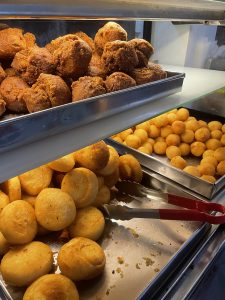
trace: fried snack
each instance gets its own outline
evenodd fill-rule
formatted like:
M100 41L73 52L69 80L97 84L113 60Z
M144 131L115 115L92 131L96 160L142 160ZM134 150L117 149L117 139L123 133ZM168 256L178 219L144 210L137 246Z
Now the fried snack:
M35 205L36 197L25 194L22 195L22 200L23 200L27 202L34 208L35 208Z
M214 156L214 151L209 149L205 151L204 150L203 157L204 158L205 158L209 156L212 157Z
M175 146L169 146L168 148L167 146L166 152L166 156L170 159L171 159L176 156L181 156L181 149L180 151L179 147Z
M198 122L201 129L203 127L208 128L208 126L207 122L206 122L202 120L198 120Z
M0 229L2 233L9 243L14 244L22 244L31 242L35 236L37 232L37 223L34 210L30 204L25 201L21 200L16 200L4 207L1 213L0 224Z
M22 113L27 112L27 108L25 103L23 99L23 92L29 87L25 81L21 78L16 76L12 76L10 77L6 77L2 82L0 86L0 90L1 98L5 101L6 105L6 108L13 112L20 113Z
M218 165L217 166L217 173L221 176L225 175L225 159L224 161L220 161Z
M95 198L93 203L91 204L94 206L98 207L104 204L108 204L110 201L110 197L111 195L109 187L107 185L103 185L98 191L96 198ZM117 179L116 183L118 181Z
M120 143L123 143L123 140L119 137L121 136L116 136L112 137L113 140Z
M214 153L214 155L215 159L219 162L225 160L225 147L220 147L216 149Z
M200 162L202 163L197 167L202 177L202 175L207 175L214 176L215 174L215 166L213 164L202 162L204 163Z
M27 286L41 276L47 274L51 269L53 265L53 254L49 246L41 242L35 241L25 245L17 246L9 250L4 256L1 262L1 273L4 280L10 285L20 287Z
M14 76L18 76L18 73L16 72L17 71L12 68L7 68L6 67L5 72L8 78L9 77Z
M175 146L179 146L180 142L180 136L176 134L169 134L166 138L166 142L168 146L174 145Z
M5 71L4 70L0 64L0 83L5 79L6 75Z
M104 183L107 187L111 188L118 182L119 178L119 168L117 168L113 173L107 176L104 176ZM105 193L106 189L101 189L103 190L99 191L94 203L98 202L98 199L109 199L108 202L110 201L110 192L109 190L106 192ZM103 195L107 195L108 194L109 196L105 196ZM105 200L103 201L104 203L105 201Z
M92 76L93 77L98 76L105 80L106 76L106 70L104 64L101 59L101 58L97 53L93 53L91 60L88 67L87 74L88 76Z
M217 139L220 140L223 134L221 130L214 130L212 131L211 132L211 138Z
M163 127L167 125L168 125L169 122L166 114L161 114L163 115L160 115L156 117L153 119L152 120L154 125L155 125L159 128Z
M207 140L205 144L207 148L207 149L211 150L215 150L220 147L222 146L220 141L216 139L210 139L208 140Z
M220 140L222 145L225 146L225 134L223 134L221 138L221 140Z
M45 188L49 186L51 181L53 172L48 166L44 165L26 172L20 175L19 177L23 191L32 196L36 196L37 195Z
M150 64L152 65L148 65L148 67L138 68L134 69L130 72L130 76L135 80L137 85L143 84L159 80L165 78L166 78L166 73L159 65L155 64Z
M172 125L172 123L176 121L177 119L178 121L178 118L176 114L176 113L171 112L167 114L167 118L170 125Z
M153 152L149 151L149 149L145 147L142 146L137 149L138 151L149 155L150 154Z
M107 92L111 92L120 90L135 86L136 84L135 80L133 78L126 74L122 72L115 72L106 78L105 83L107 91Z
M208 157L203 158L200 163L200 164L205 163L209 163L212 164L216 169L216 167L218 164L218 162L215 157L211 156L206 156Z
M177 120L178 121L174 121L171 126L172 128L173 133L178 134L178 135L184 133L185 131L185 126L184 122Z
M225 132L225 125L224 123L221 129L224 134Z
M188 120L185 122L186 130L191 130L195 132L196 131L200 128L200 126L197 120L195 120L191 119L193 120Z
M123 140L125 140L128 135L133 134L133 130L130 128L127 129L119 133L119 137Z
M119 157L119 170L120 178L123 180L128 180L137 182L141 182L143 174L142 171L139 161L133 156L129 154L126 154Z
M206 148L205 144L201 142L193 142L191 145L191 153L195 156L199 157L202 156L202 155L204 152Z
M0 256L1 256L8 252L8 251L10 247L10 245L1 232L0 233Z
M136 124L136 129L144 129L147 133L149 130L149 123L150 122L146 121L141 123L137 125Z
M117 152L113 147L109 146L107 146L109 150L109 159L107 164L104 168L99 170L98 173L99 174L103 176L106 176L112 174L119 166L119 156Z
M26 42L26 48L33 47L36 45L36 39L35 35L29 32L28 32L23 35L23 36Z
M94 40L96 52L101 56L106 43L118 40L125 41L127 41L127 32L118 24L114 22L107 22L103 27L99 29L95 36Z
M148 153L148 154L152 154L153 150L153 145L149 142L148 141L143 144L142 145L143 148L147 149Z
M136 149L140 147L142 143L141 138L137 135L131 134L127 136L125 140L127 146L131 147Z
M163 155L166 154L167 144L165 141L158 141L154 144L153 148L155 153L159 155Z
M161 137L166 138L168 135L173 133L172 126L171 125L167 125L163 127L161 127L160 131Z
M37 219L41 226L42 226L46 229L53 231L58 231L63 229L70 225L74 221L76 214L76 208L72 197L67 193L59 189L55 188L47 188L42 190L39 194L36 199L35 206L35 212Z
M202 142L206 142L210 137L210 132L208 128L202 127L198 129L195 132L195 137L196 141Z
M199 177L201 176L200 172L196 166L188 166L186 167L182 170L192 175L193 176Z
M0 190L0 214L1 212L5 206L7 206L9 203L10 202L9 199L8 195L3 192Z
M211 183L215 183L216 181L215 177L210 175L203 175L199 178L206 181L207 181Z
M67 77L71 78L76 79L83 75L87 72L88 66L90 62L92 54L92 50L89 46L84 40L73 34L69 34L64 36L56 38L55 40L52 40L50 44L45 47L52 53L55 65L56 65L56 70L58 75L63 77Z
M137 67L147 67L149 60L154 51L154 49L151 44L147 41L143 39L140 39L136 38L129 41L129 42L134 48L136 52L138 59L138 63Z
M34 112L57 106L71 102L71 93L69 88L65 82L61 77L55 75L47 74L41 74L38 78L36 83L30 88L25 90L22 97L26 104L27 108L29 112Z
M159 128L155 125L153 124L149 126L149 137L154 139L155 138L159 137L160 135L160 128Z
M72 101L74 102L92 97L95 97L106 93L106 90L104 82L102 78L97 76L93 77L89 76L83 76L85 77L80 77L79 80L73 82L71 88L72 86Z
M73 154L69 154L62 157L47 164L52 170L60 172L68 172L72 170L75 164L75 160Z
M1 185L3 192L8 195L9 199L9 203L10 202L17 200L20 200L21 198L21 183L19 177L18 178L17 176L10 179L9 179L3 183Z
M171 165L175 167L180 169L184 169L186 167L187 163L181 156L176 156L172 158L170 164L171 162Z
M219 130L223 129L222 128L222 123L218 121L212 121L208 123L208 127L210 131Z
M77 32L74 33L74 34L81 39L87 43L92 50L93 53L95 49L94 40L85 33L81 31Z
M74 283L68 278L60 274L48 274L43 276L42 276L32 283L27 289L23 297L23 300L59 300L79 300L79 295L76 287Z
M82 168L77 168L67 173L64 177L62 181L61 187L62 191L63 191L69 194L73 199L77 208L82 208L92 204L94 201L97 195L98 191L98 181L97 177L91 170L84 168L80 167Z
M179 146L179 148L181 152L181 156L183 157L184 156L188 156L190 153L190 145L186 143L181 143Z
M181 134L181 141L188 144L192 143L194 140L195 135L194 134L193 130L189 130L187 128L183 134Z
M84 237L96 241L99 239L103 232L105 225L105 220L103 215L101 211L95 207L90 206L77 211L76 219L74 221L69 227L69 233L71 238L78 237Z
M41 48L36 46L34 47L28 48L24 50L19 51L15 56L11 65L21 76L26 82L30 85L34 84L41 73L44 73L49 74L53 73L55 69L55 65L51 53L45 48Z
M185 121L187 120L189 116L189 112L188 109L184 108L179 108L181 109L178 109L176 113L177 117L177 119L181 121Z
M62 246L59 252L57 260L60 269L62 274L75 281L80 280L85 280L90 279L96 277L102 273L104 269L105 265L105 261L106 261L104 252L100 246L95 242L89 239L81 237L77 237L72 239L67 243ZM73 255L70 254L73 253Z
M136 53L134 47L129 44L128 42L116 40L116 41L109 42L105 45L104 50L102 56L102 61L104 64L108 74L120 71L125 73L130 72L137 66L138 62L138 58ZM131 77L133 77L132 74Z
M78 164L83 167L91 170L95 172L99 170L104 168L107 164L109 159L109 150L107 146L104 141L100 141L96 143L86 147L79 150L74 153L75 159Z

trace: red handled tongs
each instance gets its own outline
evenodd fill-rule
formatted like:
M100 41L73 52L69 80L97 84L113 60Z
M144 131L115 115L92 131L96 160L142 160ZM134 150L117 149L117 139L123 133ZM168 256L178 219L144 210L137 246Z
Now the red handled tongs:
M129 220L133 218L150 218L154 219L177 220L196 221L207 222L211 224L221 224L225 223L225 206L215 203L210 202L206 202L199 200L195 200L183 197L160 192L143 187L142 185L131 182L125 181L120 181L116 185L120 192L125 193L131 196L142 197L146 197L150 200L158 200L177 206L184 208L182 209L150 209L146 208L142 209L136 208L131 208L127 206L123 205L108 205L106 204L102 206L102 210L106 217L111 219L122 220ZM220 214L213 215L218 212Z

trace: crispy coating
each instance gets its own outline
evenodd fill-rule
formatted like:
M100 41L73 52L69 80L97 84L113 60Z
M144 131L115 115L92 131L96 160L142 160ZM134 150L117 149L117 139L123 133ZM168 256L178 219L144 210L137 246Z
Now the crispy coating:
M97 76L93 77L89 76L86 76L79 78L79 80L72 83L72 101L74 102L88 98L97 96L106 93L106 90L104 82L102 78Z
M93 52L95 49L94 40L85 33L81 31L77 32L74 34L79 37L81 39L87 43L92 50Z
M104 64L101 59L101 58L98 54L94 53L92 56L91 60L88 67L87 74L89 76L93 76L91 77L98 76L104 79L106 78L106 70Z
M130 74L131 77L134 78L137 84L143 84L166 78L166 72L162 70L162 69L159 65L153 64L150 65L150 66L142 68L137 68L133 70Z
M26 105L23 99L23 94L24 90L28 88L28 86L26 82L21 78L16 76L10 76L12 77L8 77L3 80L0 86L0 92L2 96L2 98L6 103L6 108L13 112L15 112L22 113L27 111Z
M41 74L38 79L36 83L30 88L25 90L23 94L23 98L26 103L29 112L33 112L38 111L57 106L67 103L71 101L71 93L69 88L66 84L61 77L55 75L47 74Z
M102 55L104 48L104 47L107 42L111 42L116 40L127 41L127 32L118 24L114 22L107 22L103 27L99 29L95 36L94 40L96 52L100 55Z
M105 81L107 92L111 92L119 90L128 88L136 85L136 83L134 79L128 75L122 72L115 72L110 75L110 77L109 75Z
M11 65L21 76L26 82L30 85L34 84L41 73L44 73L49 74L54 72L55 68L55 67L51 53L45 48L41 48L36 46L34 47L28 48L24 50L22 50L16 54Z
M134 47L138 57L138 66L136 67L147 67L149 59L153 53L154 51L154 49L151 44L147 41L143 39L137 39L137 38L129 41L130 44Z
M127 42L123 41L120 41L116 40L118 41L109 42L105 45L104 50L102 56L102 62L103 62L108 73L112 73L118 71L127 72L131 72L138 64L138 59L137 55L133 46Z
M0 83L5 79L6 75L5 71L4 70L0 64Z
M29 32L28 32L24 34L24 38L26 42L26 46L27 48L30 47L34 47L36 44L36 39L35 35Z
M6 75L9 76L18 76L18 74L15 69L11 68L6 68L5 71Z

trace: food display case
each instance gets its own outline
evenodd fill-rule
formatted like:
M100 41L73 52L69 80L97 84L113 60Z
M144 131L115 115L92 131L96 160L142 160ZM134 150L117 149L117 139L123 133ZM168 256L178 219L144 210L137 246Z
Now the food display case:
M221 71L163 64L162 68L166 71L167 77L156 81L92 97L81 101L65 104L29 114L3 115L0 121L0 183L4 181L103 139L116 148L121 155L127 152L124 148L108 139L112 135L177 107L184 107L201 110L224 118L225 97L223 93L218 97L213 93L225 86L225 72ZM146 219L133 219L128 221L111 219L106 221L104 233L99 242L106 254L106 267L103 275L95 279L77 283L80 300L97 299L198 299L200 291L211 269L210 259L204 262L204 271L200 270L198 258L204 256L209 246L211 257L216 261L217 257L221 258L224 248L222 243L224 234L223 228L205 223L185 221L166 221ZM158 21L179 23L180 22L206 24L210 26L224 25L225 19L225 5L223 1L198 0L194 1L187 0L159 1L133 0L128 2L124 0L109 1L67 0L62 2L57 0L45 1L31 1L23 0L18 2L11 1L0 1L0 20L2 28L9 26L25 27L33 22L37 28L41 24L60 24L55 31L51 28L51 36L69 33L65 24L70 23L75 27L79 22L93 24L100 22L99 28L109 21L134 23L139 20L150 22ZM179 172L165 172L157 166L161 171L145 166L152 165L147 156L142 158L137 155L142 166L143 176L140 186L162 192L207 202L207 195L213 196L213 202L224 204L224 190L220 184L215 191L207 184L199 189L205 192L199 194L198 181L194 181L195 189L189 190L179 177ZM127 205L132 208L165 208L164 204L153 201L143 196L135 198L118 190L114 193L113 204ZM0 280L0 299L23 300L24 287L14 287L4 281L1 275ZM50 246L54 255L54 272L60 273L57 263L57 255L65 240L57 233L53 238L43 237L42 241ZM222 244L221 249L215 246L214 239ZM197 260L196 269L192 270L191 267ZM171 174L176 178L171 180ZM163 35L158 39L164 39Z

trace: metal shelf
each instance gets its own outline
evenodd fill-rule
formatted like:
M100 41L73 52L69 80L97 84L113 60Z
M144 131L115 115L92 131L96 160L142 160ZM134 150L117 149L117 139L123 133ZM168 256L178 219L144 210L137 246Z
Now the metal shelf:
M94 1L86 0L66 0L62 1L58 0L51 0L47 1L43 0L22 0L18 1L12 0L6 0L4 1L0 1L0 18L22 18L29 19L33 18L42 19L112 19L143 19L147 20L154 19L186 20L221 21L225 20L225 3L220 1L204 0L169 0L128 0L98 0Z

